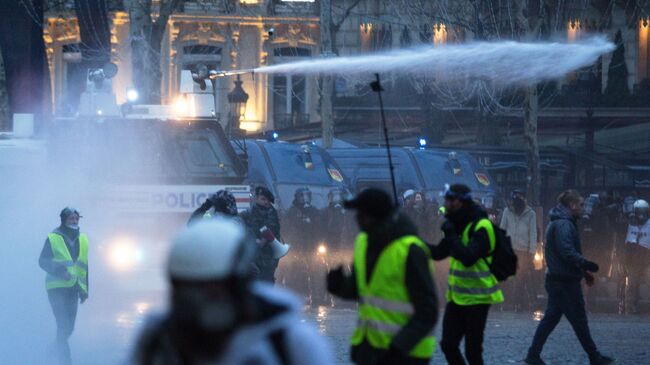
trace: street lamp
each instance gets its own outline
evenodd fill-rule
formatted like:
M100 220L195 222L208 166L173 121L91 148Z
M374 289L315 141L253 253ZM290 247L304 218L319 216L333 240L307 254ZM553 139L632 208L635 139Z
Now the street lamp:
M241 117L245 115L246 106L249 96L242 87L242 82L238 74L234 83L235 87L233 89L227 96L229 104L231 105L231 118L229 128L228 127L229 132L240 129L240 121Z

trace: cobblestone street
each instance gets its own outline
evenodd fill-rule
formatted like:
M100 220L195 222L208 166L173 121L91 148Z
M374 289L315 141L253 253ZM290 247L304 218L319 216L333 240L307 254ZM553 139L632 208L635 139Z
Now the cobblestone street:
M617 364L650 364L650 316L627 316L592 314L589 318L593 336L597 344L603 353L613 356L617 359ZM540 318L541 313L534 315L506 312L492 311L488 322L485 345L485 358L487 364L517 364L522 363L538 322L535 317ZM349 337L356 322L356 313L351 309L332 309L320 307L318 309L307 311L308 320L315 322L319 329L330 341L336 352L336 358L339 364L349 364ZM542 356L548 365L575 364L588 364L587 358L567 321L563 319L549 339ZM443 355L438 348L431 364L446 364ZM435 330L439 341L441 329L439 324Z

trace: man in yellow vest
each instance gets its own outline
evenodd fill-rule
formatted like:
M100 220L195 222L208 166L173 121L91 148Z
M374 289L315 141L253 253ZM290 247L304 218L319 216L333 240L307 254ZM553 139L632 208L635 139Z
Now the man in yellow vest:
M504 298L496 278L491 274L488 263L492 261L491 254L495 248L496 242L494 228L485 211L474 202L469 188L461 183L451 186L445 194L445 215L447 219L442 227L445 236L439 245L430 247L434 260L440 260L450 256L450 268L448 278L447 305L444 313L441 346L449 365L462 365L467 364L459 349L460 341L465 338L465 358L470 365L483 365L482 347L489 308L493 304L503 302Z
M71 364L71 355L68 340L73 331L79 302L84 303L88 296L88 239L86 235L79 232L79 220L81 216L75 208L66 207L60 212L61 225L48 235L39 259L39 266L46 271L46 288L48 296L55 318L57 327L56 346L60 364Z
M435 348L435 339L432 332L437 320L437 301L433 281L429 249L418 236L415 226L405 215L398 212L389 195L381 190L367 188L354 199L344 203L345 208L357 210L357 222L361 231L356 240L351 275L346 275L341 266L328 274L328 290L339 297L359 301L359 317L357 327L352 337L351 357L353 362L360 365L417 364L428 364Z

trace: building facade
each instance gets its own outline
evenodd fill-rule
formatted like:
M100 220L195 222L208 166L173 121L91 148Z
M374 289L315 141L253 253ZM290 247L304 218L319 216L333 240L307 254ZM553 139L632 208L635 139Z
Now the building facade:
M171 16L168 22L162 48L162 103L171 104L179 97L181 70L195 70L200 63L217 70L249 69L321 56L320 12L319 3L312 1L252 0L198 1L185 1L182 9ZM333 48L339 57L405 47L422 42L439 46L449 43L472 41L477 38L474 29L453 26L453 19L412 6L418 1L332 0ZM274 129L286 130L320 122L320 91L317 77L292 74L251 74L242 76L243 88L250 96L241 120L241 127L253 133ZM650 47L648 19L641 11L630 12L616 6L604 13L596 6L584 8L568 6L558 11L560 24L554 32L553 38L564 38L569 41L575 41L596 31L612 36L621 29L626 50L625 59L628 71L628 88L634 92L648 83L650 76ZM70 79L81 60L79 28L73 12L52 12L46 16L44 31L51 77L52 105L56 115L74 109L77 102L80 82ZM120 104L126 100L126 90L133 86L129 34L129 15L124 11L111 12L111 59L120 69L113 81L113 89ZM335 94L351 103L367 94L364 78L336 78ZM224 120L230 112L226 94L232 89L233 78L221 78L217 86L218 99L215 113ZM605 91L611 55L604 55L596 68L601 89ZM355 113L343 105L335 114L336 123L343 123ZM577 73L568 76L557 87L574 82L579 77ZM500 25L496 25L486 39L498 39ZM403 107L412 110L420 108L417 102Z

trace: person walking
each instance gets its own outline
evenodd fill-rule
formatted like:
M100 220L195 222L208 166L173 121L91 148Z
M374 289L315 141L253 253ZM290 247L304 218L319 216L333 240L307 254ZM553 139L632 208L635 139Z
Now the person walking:
M79 220L81 216L77 210L67 206L60 213L60 226L49 234L42 249L39 260L39 265L46 273L46 288L48 297L55 319L57 328L55 345L59 364L68 365L72 363L71 352L68 341L74 330L79 302L84 303L88 297L88 252L89 246L88 237L79 231Z
M516 276L512 278L511 282L507 284L509 297L514 300L514 308L516 311L523 310L530 310L530 307L536 297L533 274L534 268L534 258L537 248L537 219L535 211L528 205L525 194L522 190L514 190L511 195L511 206L506 208L504 211L499 225L501 229L505 230L511 238L514 251L518 258L518 271Z
M184 229L174 240L168 259L167 271L171 287L171 302L167 313L149 318L139 338L131 360L132 365L165 365L188 364L239 365L259 364L274 365L334 365L331 353L325 341L314 328L301 320L301 304L291 293L260 281L254 281L248 269L253 261L257 250L253 237L238 223L230 219L202 220Z
M544 344L563 316L566 316L589 359L590 365L602 365L614 363L614 359L600 354L590 334L581 284L582 278L586 279L587 285L592 286L595 281L593 273L598 272L599 268L598 264L588 260L582 255L581 243L576 221L583 215L584 199L576 190L566 190L558 196L558 204L550 212L551 221L546 230L546 237L545 254L547 265L547 271L545 285L548 296L547 307L544 316L538 326L524 362L531 365L544 365L541 355Z
M358 324L352 336L351 360L357 365L423 365L428 364L435 350L435 339L432 332L437 320L437 301L430 264L429 249L417 235L417 230L406 215L399 213L390 196L382 190L370 188L359 193L354 199L345 202L345 209L356 210L356 219L361 231L356 240L351 274L346 274L341 266L329 272L327 279L328 290L333 294L344 299L359 301Z
M452 365L463 365L467 362L471 365L484 365L482 354L484 335L489 310L492 304L501 303L504 299L502 291L498 288L498 281L490 271L489 264L496 246L496 237L494 228L485 211L474 202L469 187L461 184L453 184L444 195L445 215L446 219L442 226L444 237L438 246L429 245L433 259L440 260L450 257L448 281L447 302L443 320L442 339L440 345L448 363ZM461 353L459 347L463 337L465 341L465 359Z
M279 215L273 206L275 198L271 191L267 188L262 186L255 187L254 203L252 207L241 214L240 217L253 236L255 236L259 248L255 257L253 266L259 280L270 282L275 282L275 274L279 261L275 256L269 241L263 231L265 227L269 230L275 238L281 240Z

